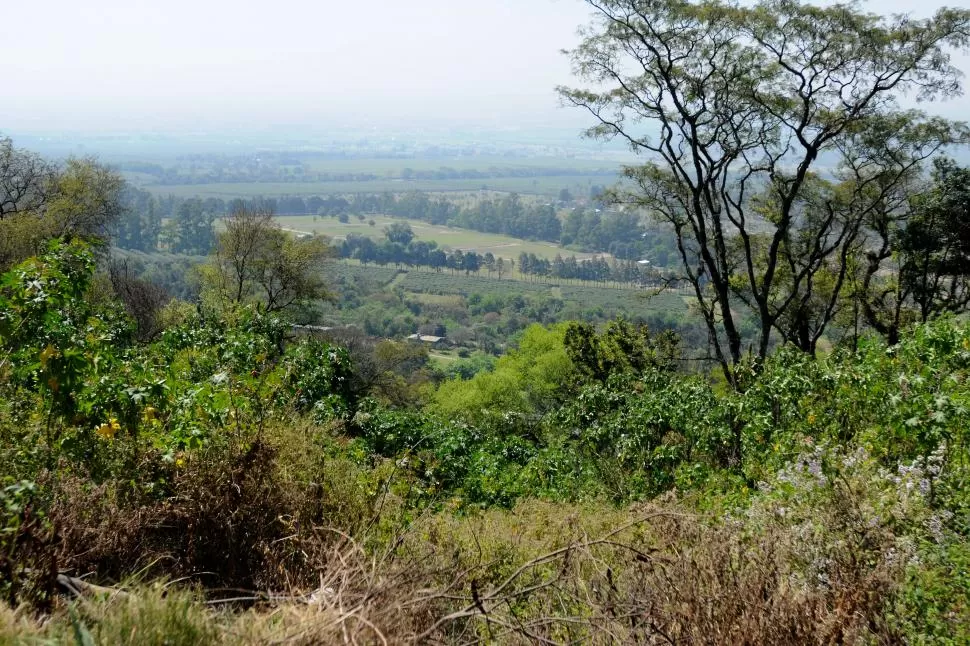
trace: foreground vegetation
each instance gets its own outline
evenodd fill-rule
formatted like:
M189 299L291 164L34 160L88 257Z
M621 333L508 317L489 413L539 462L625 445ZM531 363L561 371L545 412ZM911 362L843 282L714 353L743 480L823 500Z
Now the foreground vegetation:
M948 319L914 329L895 347L873 338L819 360L794 350L778 352L737 391L675 371L677 340L618 322L602 332L577 324L529 329L516 350L473 379L429 387L407 408L393 406L394 374L368 381L347 351L319 340L290 341L284 321L248 307L208 311L172 303L162 313L158 340L140 344L122 302L99 285L90 251L79 241L54 243L44 255L13 268L2 279L2 544L3 639L107 643L237 643L349 641L679 641L771 643L965 640L968 584L967 412L970 327Z

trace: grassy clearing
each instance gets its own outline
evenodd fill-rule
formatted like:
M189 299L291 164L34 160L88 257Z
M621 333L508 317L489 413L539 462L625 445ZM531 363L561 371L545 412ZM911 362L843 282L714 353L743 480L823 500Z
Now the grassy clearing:
M448 305L460 305L462 301L461 295L436 294L417 292L408 292L407 297L423 304ZM402 273L400 277L402 281L406 275Z
M497 257L516 260L521 253L533 253L539 257L551 259L558 254L565 256L574 255L578 258L589 258L598 254L587 254L569 251L551 243L525 240L503 235L478 232L466 229L429 224L423 221L383 216L367 216L363 222L354 217L347 223L340 223L336 218L321 216L278 216L277 220L283 228L296 232L304 232L322 234L338 240L343 239L350 234L364 235L373 238L384 238L383 227L395 222L409 223L417 240L436 241L442 248L476 252L480 254L490 252ZM370 220L374 221L374 226L368 225Z
M429 356L430 360L439 366L437 367L444 367L453 363L460 359L456 352L440 350L429 351Z

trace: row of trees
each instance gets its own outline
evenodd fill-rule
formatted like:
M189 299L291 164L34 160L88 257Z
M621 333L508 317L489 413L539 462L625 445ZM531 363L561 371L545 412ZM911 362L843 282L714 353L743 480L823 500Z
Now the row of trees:
M143 251L149 253L164 249L177 253L191 255L205 255L213 249L216 241L214 222L228 213L227 203L219 199L181 199L172 197L158 198L145 191L126 185L121 194L123 207L111 231L114 245L124 249Z
M669 234L645 227L639 213L576 207L571 210L561 220L552 204L525 204L518 195L510 194L498 199L483 199L463 208L443 198L434 198L419 191L401 195L359 196L351 205L351 212L371 212L426 221L432 224L455 226L488 233L503 234L524 239L548 241L585 252L606 252L624 259L638 259L657 248L664 256L675 249L674 238Z
M519 271L523 274L538 277L566 280L578 280L590 282L647 285L658 285L662 277L648 265L628 260L608 260L602 257L580 260L573 256L564 258L559 254L552 260L538 257L534 254L522 252L519 257L518 263Z
M575 208L568 213L563 222L559 241L562 246L576 248L582 251L591 252L606 251L621 259L640 259L644 254L649 244L666 248L672 240L669 235L662 235L657 231L648 232L643 225L640 214L631 212L602 211L598 209L589 209Z
M514 268L514 261L495 256L490 252L479 254L473 251L447 250L440 249L436 242L413 240L413 236L407 224L397 223L386 230L386 240L376 241L368 237L352 233L339 246L340 257L355 259L366 265L372 263L382 266L392 264L401 267L429 267L438 271L448 269L454 272L463 272L467 275L485 270L490 278L494 273L500 279ZM407 235L402 236L396 228L407 229Z
M121 196L125 207L112 232L115 244L121 248L151 252L164 248L175 253L194 255L207 255L216 245L215 221L241 211L281 214L305 214L310 203L322 214L335 216L349 212L349 201L340 197L314 197L305 201L300 198L256 198L251 200L210 198L180 198L173 196L157 197L146 191L127 185Z
M812 354L832 323L847 316L851 326L869 325L895 341L902 325L944 311L964 309L968 274L966 172L940 160L929 183L924 166L945 147L970 141L967 126L899 107L898 97L909 94L926 101L958 94L960 71L950 63L950 51L970 46L970 10L944 8L925 20L872 15L849 3L819 7L794 0L763 0L744 6L718 0L698 4L684 0L587 0L595 16L580 45L570 52L576 74L591 86L559 89L564 102L588 111L595 121L588 135L623 141L647 162L625 168L626 187L614 190L610 199L649 211L675 233L683 277L692 284L711 339L711 347L729 382L741 387L737 367L751 353L760 364L777 338ZM740 322L751 315L758 322L757 336L749 343L742 335Z

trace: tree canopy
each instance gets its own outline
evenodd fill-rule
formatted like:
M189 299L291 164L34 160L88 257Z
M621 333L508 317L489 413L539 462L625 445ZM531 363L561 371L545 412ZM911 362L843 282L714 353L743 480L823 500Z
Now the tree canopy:
M41 253L49 239L66 236L81 236L96 244L106 244L116 223L126 209L122 196L124 181L118 173L93 158L70 158L60 165L49 162L34 153L14 147L10 138L0 138L0 271L28 257Z
M255 302L267 313L276 312L330 296L321 275L322 264L330 255L330 249L323 237L295 237L282 230L274 220L272 211L259 208L237 207L225 220L225 230L219 233L216 248L203 275L207 290L223 303L240 303Z
M711 348L731 383L736 383L733 367L746 355L740 326L747 311L753 315L759 331L751 349L763 361L775 334L811 353L841 305L841 294L857 255L872 243L872 231L897 215L905 190L927 160L946 145L968 141L966 127L898 106L902 95L931 100L959 93L959 71L950 63L950 51L970 43L970 11L944 8L926 20L868 14L852 3L820 7L795 0L764 0L745 6L719 0L588 0L596 16L571 56L576 73L590 88L559 88L565 103L586 109L597 121L588 135L621 140L648 159L623 171L635 189L614 191L613 200L649 210L675 230L683 273L692 283L711 338Z

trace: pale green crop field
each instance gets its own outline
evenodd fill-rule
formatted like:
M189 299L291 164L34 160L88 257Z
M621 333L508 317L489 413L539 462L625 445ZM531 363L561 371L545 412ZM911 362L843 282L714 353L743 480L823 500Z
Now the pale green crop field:
M337 240L344 239L350 234L360 234L377 240L384 238L383 227L395 222L408 222L418 240L437 242L440 248L455 250L474 251L480 254L490 252L496 257L517 260L521 253L532 253L540 257L553 259L557 253L565 257L574 255L578 258L589 258L598 254L584 254L564 249L551 243L525 240L502 235L477 232L472 230L429 224L422 221L382 216L366 216L363 222L352 216L347 224L339 223L336 218L327 216L279 216L275 219L285 229L296 233L300 232L321 234ZM376 224L372 227L367 222L372 219Z

